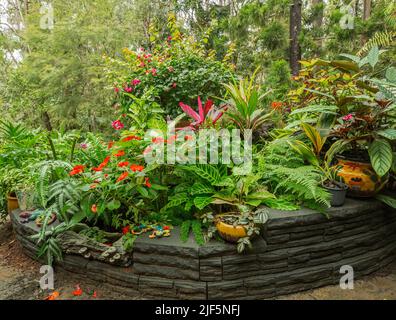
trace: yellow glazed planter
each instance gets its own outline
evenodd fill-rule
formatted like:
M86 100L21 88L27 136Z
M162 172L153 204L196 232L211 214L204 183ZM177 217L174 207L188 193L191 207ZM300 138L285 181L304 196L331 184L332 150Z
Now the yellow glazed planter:
M338 170L338 175L342 177L349 188L348 192L348 196L365 198L366 197L371 197L375 195L383 188L387 181L387 177L385 176L381 178L375 172L372 167L370 163L361 162L349 160L339 159L336 166Z
M240 225L235 226L224 222L219 219L218 218L215 224L215 225L220 236L225 240L229 242L236 243L240 238L247 237L247 233L245 227L244 227Z
M18 200L16 196L17 195L12 194L8 194L10 195L7 195L7 210L10 215L12 211L19 208Z

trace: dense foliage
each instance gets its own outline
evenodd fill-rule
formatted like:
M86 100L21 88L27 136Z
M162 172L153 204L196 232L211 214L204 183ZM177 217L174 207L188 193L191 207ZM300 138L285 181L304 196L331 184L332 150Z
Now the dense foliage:
M179 226L181 240L187 241L191 232L199 245L221 234L215 230L219 221L244 226L247 235L238 240L238 251L247 250L252 237L268 219L267 209L296 210L304 206L326 214L331 204L331 194L326 186L344 182L336 158L352 154L373 168L373 178L380 182L382 192L377 198L396 208L396 200L389 195L396 172L396 69L394 65L395 5L382 0L370 1L372 10L367 12L367 1L355 1L354 29L344 29L339 22L345 17L344 4L333 1L303 1L303 22L298 40L303 56L298 73L290 74L289 12L299 1L280 0L203 2L199 1L106 1L52 2L56 18L54 28L42 28L42 8L39 1L28 1L24 11L15 10L10 0L7 13L13 22L1 34L1 105L4 116L0 123L0 202L2 215L6 216L6 196L17 195L21 209L39 209L40 231L35 237L50 262L62 258L56 237L68 229L112 246L108 235L121 240L128 251L139 234L152 230L150 237L167 236L174 226ZM233 161L214 161L213 154L204 148L209 142L200 139L204 134L215 146L217 158L227 159L232 154ZM54 215L61 223L49 232L48 227ZM232 150L227 149L227 138L235 132ZM234 157L235 150L243 150L245 157Z

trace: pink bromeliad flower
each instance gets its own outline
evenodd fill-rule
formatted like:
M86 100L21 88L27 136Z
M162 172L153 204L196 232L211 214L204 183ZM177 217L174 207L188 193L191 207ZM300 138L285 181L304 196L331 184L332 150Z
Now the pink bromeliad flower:
M227 108L225 107L218 109L214 108L214 104L212 100L207 100L203 107L200 97L198 97L198 113L191 108L191 107L187 105L182 102L179 103L179 105L186 114L196 121L194 121L187 127L194 130L201 126L208 118L213 125L222 117Z
M346 116L342 117L342 120L346 121L350 121L353 120L353 115L351 114L347 114L349 115L344 115Z

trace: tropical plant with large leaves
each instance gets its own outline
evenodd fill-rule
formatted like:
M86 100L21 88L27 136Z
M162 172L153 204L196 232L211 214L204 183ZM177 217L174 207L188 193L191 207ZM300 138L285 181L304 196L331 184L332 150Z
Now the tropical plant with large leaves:
M250 79L246 78L234 83L224 84L229 98L228 100L224 100L230 107L225 115L243 131L249 129L253 131L257 129L266 122L270 120L272 115L271 111L264 107L263 99L270 91L260 95L259 88L255 83L255 77L257 70Z

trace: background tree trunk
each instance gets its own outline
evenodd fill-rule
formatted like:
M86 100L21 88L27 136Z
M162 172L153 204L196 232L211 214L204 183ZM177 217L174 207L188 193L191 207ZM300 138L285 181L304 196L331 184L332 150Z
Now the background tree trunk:
M314 27L318 28L322 27L323 21L323 0L312 0L312 5L313 7L317 7L319 6L321 7L320 10L313 23Z
M364 0L363 13L363 20L365 20L365 21L369 19L371 14L371 0Z
M52 131L52 126L51 122L50 117L47 111L45 111L42 113L42 117L45 128L49 131Z
M290 67L293 75L297 75L300 69L299 60L301 60L301 51L298 40L299 33L301 32L301 28L302 18L301 13L302 7L301 0L293 0L293 4L291 5L290 12Z

